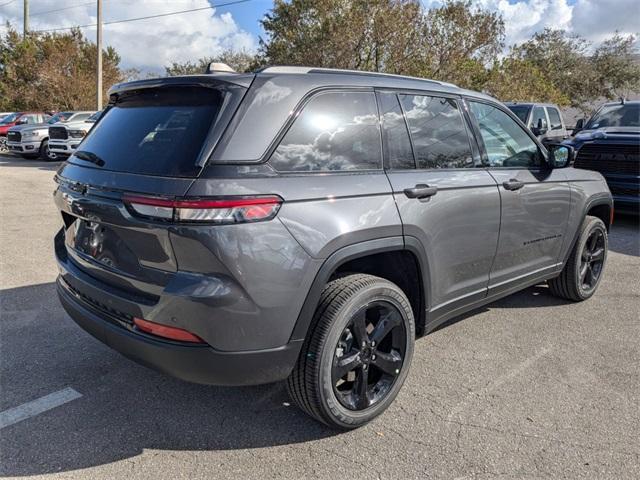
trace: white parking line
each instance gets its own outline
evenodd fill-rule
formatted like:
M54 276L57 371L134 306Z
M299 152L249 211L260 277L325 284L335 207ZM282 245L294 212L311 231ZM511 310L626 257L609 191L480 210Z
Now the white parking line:
M83 396L73 388L67 387L65 389L55 392L19 406L8 409L0 413L0 429L4 428L57 407Z

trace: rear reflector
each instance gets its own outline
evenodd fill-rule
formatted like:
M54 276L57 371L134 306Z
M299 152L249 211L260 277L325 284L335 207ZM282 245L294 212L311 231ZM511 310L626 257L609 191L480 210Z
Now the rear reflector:
M134 318L134 324L143 332L169 339L178 341L196 343L205 343L202 339L188 331L183 329L168 326L152 322L139 318Z
M267 196L214 199L172 199L153 197L126 195L122 199L135 214L146 217L179 222L201 222L227 224L252 222L268 220L274 218L282 202L280 197L273 195Z

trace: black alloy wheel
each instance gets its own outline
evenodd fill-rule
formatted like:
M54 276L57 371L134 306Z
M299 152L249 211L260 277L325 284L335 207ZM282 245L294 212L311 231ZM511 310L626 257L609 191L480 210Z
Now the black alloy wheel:
M581 285L584 290L588 291L594 288L597 284L603 269L606 249L605 238L606 232L599 228L597 228L591 231L584 245L582 253L579 273Z
M583 301L591 297L595 292L602 278L607 256L608 246L608 234L604 222L599 218L592 216L586 216L580 228L580 232L562 271L558 276L547 281L552 294L558 297L573 301Z
M288 392L297 406L312 417L332 427L344 430L356 428L369 422L385 411L398 394L407 376L413 355L415 338L415 325L413 309L404 291L389 280L367 274L353 273L333 279L325 285L297 362L287 382Z
M344 330L336 347L332 370L332 380L335 396L345 408L352 410L363 410L379 402L388 394L401 370L406 349L406 329L400 311L389 302L377 301L364 306L354 315Z

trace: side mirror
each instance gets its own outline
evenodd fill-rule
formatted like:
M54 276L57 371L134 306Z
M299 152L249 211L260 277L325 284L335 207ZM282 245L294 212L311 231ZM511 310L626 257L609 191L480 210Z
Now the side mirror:
M585 122L584 118L581 118L577 120L573 130L572 133L573 136L584 128L584 124Z
M549 153L548 162L551 168L564 168L569 166L572 164L575 157L575 152L574 148L568 145L557 143L549 143L545 145Z
M20 119L14 123L16 124L14 125L22 125L27 124L27 120L25 119Z

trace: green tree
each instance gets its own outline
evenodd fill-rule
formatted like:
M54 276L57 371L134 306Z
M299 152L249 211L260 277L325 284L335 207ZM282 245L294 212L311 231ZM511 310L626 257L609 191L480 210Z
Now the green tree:
M251 70L256 61L255 56L245 50L239 50L227 49L217 56L203 57L196 61L174 62L169 66L165 66L165 72L167 76L187 75L194 74L200 74L204 73L211 62L218 62L227 64L233 69L238 72L246 72Z
M504 47L504 22L499 13L472 6L471 0L462 0L452 1L446 0L442 6L429 10L426 14L423 35L425 39L422 49L423 75L431 78L455 83L462 87L477 89L481 89L487 80L487 66L493 63Z
M24 38L8 24L6 34L0 37L0 110L48 110L91 109L95 108L95 70L97 51L96 45L84 38L78 29L67 33L31 34ZM125 77L125 73L119 69L120 57L112 47L107 47L103 52L103 98L112 84L122 81Z
M625 98L631 93L640 91L640 64L636 42L637 38L633 35L623 36L616 32L614 36L604 41L600 46L596 48L591 60L595 74L595 81L598 87L598 95L608 99Z
M506 58L501 61L495 63L493 67L488 73L484 87L485 91L491 95L504 101L543 102L555 103L562 106L570 104L570 99L547 79L537 66L526 60L515 58Z
M260 41L260 59L262 63L325 67L374 71L404 74L413 74L419 71L421 43L424 38L421 34L423 18L420 2L411 0L295 0L290 1L276 0L271 12L264 17L262 24L267 36Z

